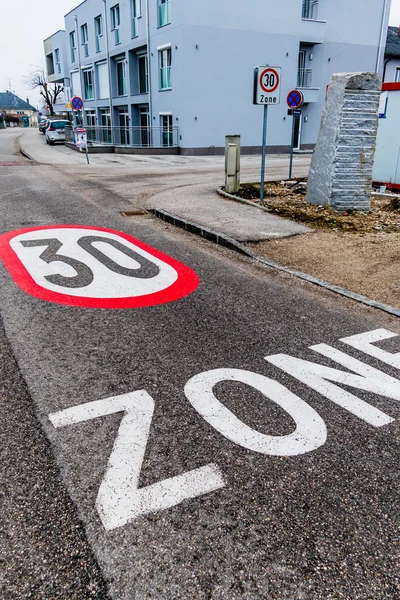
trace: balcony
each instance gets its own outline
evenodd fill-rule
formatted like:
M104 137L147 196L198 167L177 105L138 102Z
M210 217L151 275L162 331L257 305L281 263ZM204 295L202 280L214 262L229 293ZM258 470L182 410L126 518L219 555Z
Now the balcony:
M300 68L299 70L298 68L297 81L297 87L300 88L304 88L302 87L308 88L312 87L312 69L310 69Z

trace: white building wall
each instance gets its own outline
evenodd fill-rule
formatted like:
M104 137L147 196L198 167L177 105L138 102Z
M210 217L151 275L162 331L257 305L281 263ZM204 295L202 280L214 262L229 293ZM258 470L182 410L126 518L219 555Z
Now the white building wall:
M262 107L252 105L253 67L268 64L282 67L282 83L281 104L269 110L267 145L274 151L287 150L290 143L292 118L287 115L286 94L297 85L299 48L306 52L306 68L312 70L312 85L303 89L307 101L302 110L302 146L309 149L316 143L326 88L333 72L354 71L375 71L382 23L382 11L386 0L377 0L365 9L365 0L319 0L318 20L302 19L302 0L287 0L278 4L273 0L223 1L171 0L171 23L158 28L158 0L141 0L141 17L137 20L138 36L133 39L130 14L131 6L130 0L120 0L120 44L116 44L110 21L110 10L116 0L107 0L106 7L112 87L113 123L118 125L118 108L128 109L132 125L138 124L138 106L149 105L151 126L159 126L161 113L172 112L174 126L179 127L181 147L188 152L201 153L214 148L223 149L225 134L239 133L242 137L242 146L249 151L259 151L261 143ZM65 36L70 73L79 68L78 59L71 65L68 34L78 26L77 39L79 45L81 68L92 66L94 73L100 73L98 64L108 59L105 49L105 27L102 0L87 0L65 16ZM147 8L149 12L150 47L149 64L151 94L138 94L136 50L147 48ZM170 43L172 60L172 89L164 92L159 90L159 47ZM104 96L105 82L103 75L96 75L96 98L85 102L85 108L97 111L109 105ZM115 60L118 56L127 62L127 94L119 96L116 89ZM95 50L94 17L102 14L104 33L100 53ZM89 56L84 58L80 36L83 23L87 23L89 39ZM387 29L388 12L383 25L383 32Z

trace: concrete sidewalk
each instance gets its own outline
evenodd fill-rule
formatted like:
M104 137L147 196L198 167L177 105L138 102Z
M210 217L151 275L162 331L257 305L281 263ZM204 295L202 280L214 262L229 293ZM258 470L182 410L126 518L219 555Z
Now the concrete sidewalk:
M216 192L214 187L198 185L194 185L167 190L156 194L147 199L145 208L161 217L164 212L165 220L173 222L172 216L210 231L214 231L220 236L226 236L240 242L255 242L292 236L297 234L312 233L313 230L301 224L274 215L256 205L252 206L219 196Z

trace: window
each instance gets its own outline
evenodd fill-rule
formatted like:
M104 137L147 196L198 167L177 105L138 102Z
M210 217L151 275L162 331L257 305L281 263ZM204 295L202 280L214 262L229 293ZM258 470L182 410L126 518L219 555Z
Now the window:
M160 115L161 129L161 141L163 147L169 147L173 146L173 138L172 117L171 113L166 115Z
M138 56L138 64L139 86L139 93L148 93L148 59L147 54L143 54Z
M60 54L58 47L54 52L56 65L57 73L60 74L61 72Z
M83 49L83 53L85 58L89 56L88 39L88 28L86 23L81 26L81 41Z
M101 52L101 39L103 35L103 33L102 16L100 15L94 19L95 29L95 36L96 52Z
M75 31L71 31L73 32L70 32L70 41L71 59L71 63L74 63L76 60L76 48Z
M127 95L127 91L126 68L126 63L124 58L123 60L119 60L116 64L117 80L117 95L120 96Z
M170 0L158 0L159 4L159 27L161 27L170 23L171 23L171 11L170 4L171 6Z
M131 0L131 37L133 38L138 36L138 19L141 15L141 11L140 0Z
M160 63L160 90L169 89L172 87L171 78L171 49L170 47L159 51Z
M396 67L395 74L395 82L399 82L400 80L400 67Z
M302 18L306 19L315 20L317 19L318 15L318 0L303 0L302 7Z
M94 99L93 73L92 69L86 69L82 71L83 78L84 92L84 99L87 100Z
M119 31L120 23L120 13L119 6L118 4L116 5L110 9L111 17L111 30L114 31L115 43L116 45L120 43L120 29Z

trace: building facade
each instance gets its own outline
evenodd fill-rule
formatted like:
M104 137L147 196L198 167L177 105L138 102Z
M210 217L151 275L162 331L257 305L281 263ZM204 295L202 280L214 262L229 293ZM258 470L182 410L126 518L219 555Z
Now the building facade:
M377 0L365 9L365 0L286 0L280 4L270 0L250 0L244 5L240 1L146 0L86 0L65 16L65 31L59 31L43 42L50 81L64 81L71 94L81 96L84 101L83 122L90 128L98 127L104 141L131 147L178 147L185 155L223 152L225 134L240 134L243 152L260 152L262 133L262 107L253 105L253 71L255 66L268 64L282 67L281 103L269 109L267 146L270 151L286 151L290 146L293 118L295 118L295 149L311 149L317 138L327 85L334 72L382 71L390 2ZM305 102L300 116L287 116L286 96L293 87L302 90Z
M0 92L0 127L11 126L37 127L38 123L38 110L29 103L29 98L25 101L10 91Z

